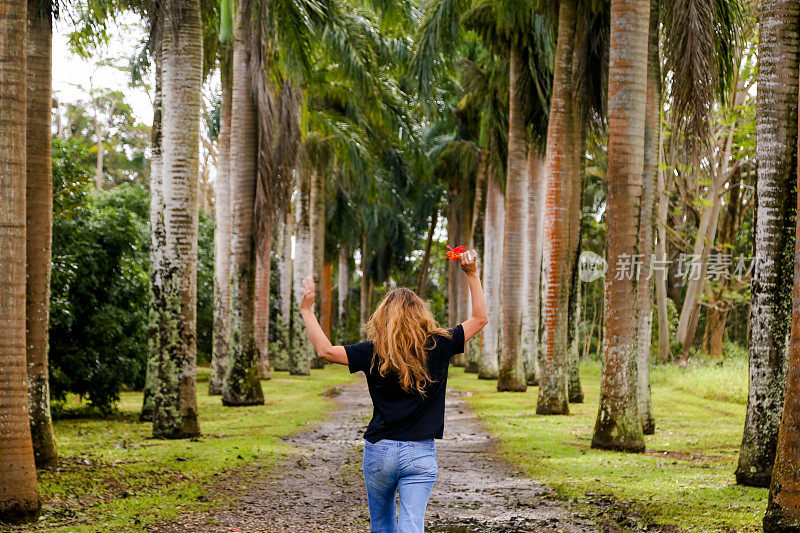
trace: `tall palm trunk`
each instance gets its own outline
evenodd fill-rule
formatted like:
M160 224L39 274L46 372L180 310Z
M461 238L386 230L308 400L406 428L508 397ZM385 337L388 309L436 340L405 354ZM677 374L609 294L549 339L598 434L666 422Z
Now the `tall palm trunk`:
M644 442L637 404L636 344L637 311L635 305L637 294L636 276L619 271L620 259L637 254L644 161L644 152L650 0L612 0L609 85L608 193L607 208L607 254L610 271L606 278L605 292L607 309L605 326L604 361L602 374L600 404L591 447L631 451L643 451Z
M666 229L669 206L669 191L666 183L667 177L663 167L663 150L659 139L657 156L659 163L657 167L657 190L659 195L656 207L657 240L656 245L656 259L662 264L667 264ZM667 300L667 274L665 269L658 269L655 274L655 282L658 317L658 358L660 362L667 362L671 359L670 334ZM659 138L661 134L661 128L659 124Z
M579 277L579 264L583 200L585 137L585 117L578 100L579 96L575 95L573 99L573 146L574 150L572 186L570 202L570 230L569 273L570 285L568 298L567 331L567 394L569 403L582 403L584 397L580 378L579 365L580 361L579 352L579 347L581 316L581 281ZM575 58L573 65L577 62Z
M35 518L41 506L38 490L28 411L28 391L26 385L26 241L26 48L27 2L23 0L9 0L0 5L0 114L4 123L0 131L0 290L2 337L0 344L0 397L0 452L0 520L10 522L25 521Z
M299 174L300 178L299 193L297 200L294 267L293 272L293 284L294 300L292 326L292 348L290 360L290 373L296 375L309 375L313 355L309 339L300 316L299 305L303 294L302 281L313 274L312 240L310 230L310 177L307 172L301 170Z
M331 316L332 282L332 264L329 262L323 262L322 277L320 289L321 294L320 301L320 321L322 328L326 335L330 338L331 331Z
M187 0L179 6L169 3L162 10L164 17L161 42L163 84L161 214L164 234L159 277L160 285L153 288L155 309L159 317L159 340L156 355L156 375L153 414L153 436L160 438L185 438L199 434L195 388L196 342L196 274L198 251L198 213L199 129L202 76L202 32L199 0Z
M319 289L316 293L315 303L318 312L322 313L322 273L324 261L325 224L326 218L325 187L325 173L316 168L311 175L309 198L309 220L311 244L311 273ZM325 360L319 357L311 357L311 368L323 368Z
M500 367L497 387L498 391L526 391L527 384L521 347L524 283L526 264L518 259L517 251L525 249L527 227L526 220L528 193L526 128L522 112L524 95L521 87L523 63L518 45L512 45L510 49L509 66L510 70L509 87L509 127L508 156L505 205L506 209L503 245L503 264L502 291L503 304L502 319L502 346Z
M527 236L527 248L531 251L525 255L527 263L526 267L527 279L525 286L525 306L523 315L522 336L522 351L526 377L528 385L539 385L540 377L539 354L539 341L541 290L541 274L542 264L544 208L543 198L545 173L543 159L536 147L531 147L528 153L528 158L527 162L529 185L527 201L527 215L528 219Z
M800 531L800 223L796 227L796 236L794 252L794 281L792 299L792 312L790 338L788 348L787 376L785 402L778 437L767 508L763 523L764 533L780 533L790 531ZM796 22L800 17L796 4L793 9L782 12L789 15L793 14ZM800 197L796 207L800 210ZM800 175L797 184L800 190ZM793 41L797 43L797 32Z
M154 53L154 76L153 123L151 131L151 156L149 189L150 195L150 235L149 268L150 288L148 314L148 350L142 408L139 416L140 421L152 421L158 369L158 359L159 349L162 343L162 335L168 330L163 324L165 317L156 304L156 289L162 286L160 277L163 272L162 259L165 246L165 235L163 214L162 177L163 158L162 153L163 84L162 75L161 46L156 43Z
M644 150L643 192L641 214L639 225L639 252L642 256L642 263L637 286L637 381L638 412L643 434L653 434L655 430L655 423L652 411L650 380L650 350L652 330L654 280L650 275L651 260L654 250L654 221L655 199L658 174L658 156L660 136L661 86L661 68L659 54L659 33L658 0L651 0L647 69L647 84Z
M345 315L347 299L349 287L349 281L348 252L346 247L341 244L339 252L339 257L337 273L337 296L338 300L337 315L337 320L338 336L340 343L344 341L345 321Z
M26 325L27 333L26 340L31 433L36 465L42 467L53 465L58 460L50 410L48 355L49 298L52 227L52 164L51 160L52 24L50 12L44 9L41 0L28 0L27 68L27 85L29 89L27 103L27 147L26 240L27 250Z
M271 368L268 343L269 335L269 315L270 307L269 303L270 293L271 259L271 231L267 236L267 241L263 246L264 250L257 254L255 289L255 335L258 354L258 361L257 366L259 379L271 379Z
M215 226L214 309L214 316L211 370L209 378L209 395L221 395L230 355L230 260L231 246L230 153L232 86L233 81L231 48L228 44L223 52L220 62L220 72L222 91L221 125L219 144L219 164L215 186L216 203L215 208Z
M230 149L231 239L231 267L230 294L231 304L230 327L230 359L223 387L222 401L224 405L255 405L265 403L258 373L258 363L259 355L255 330L257 253L264 248L259 247L254 235L254 209L256 198L258 143L258 116L254 92L249 73L249 54L244 33L244 18L251 15L241 8L237 14L233 43L233 71Z
M278 231L277 265L278 271L278 311L275 322L275 344L272 356L273 370L288 371L289 367L291 344L290 340L291 336L291 318L292 266L291 247L292 225L291 211L287 210L280 216Z
M430 261L433 238L435 230L438 221L439 211L435 207L431 216L431 221L428 232L425 249L417 280L416 289L416 293L422 298L424 298L427 290L427 277Z
M483 335L479 365L479 379L497 379L499 374L499 338L502 319L502 278L504 222L505 218L504 197L499 184L494 175L488 179L484 229L483 281L489 321L483 330Z
M366 233L362 234L361 257L361 263L360 267L362 272L360 283L360 301L359 324L360 339L364 341L366 337L365 326L369 316L369 277L367 269L367 260L368 246Z
M764 0L759 5L760 27L758 46L758 90L756 107L757 157L754 270L751 287L751 306L749 340L749 394L743 437L736 474L737 482L744 485L767 486L770 481L784 399L786 380L786 346L791 318L791 287L786 281L792 270L792 253L795 243L794 229L797 210L795 203L797 192L797 160L798 84L800 56L800 4L793 0Z
M543 259L545 276L543 299L543 313L544 327L542 343L542 367L537 407L537 414L565 414L569 412L566 372L568 341L568 310L570 279L570 211L574 174L574 134L572 72L576 7L574 0L564 0L559 3L559 17L555 69L547 140L544 239Z

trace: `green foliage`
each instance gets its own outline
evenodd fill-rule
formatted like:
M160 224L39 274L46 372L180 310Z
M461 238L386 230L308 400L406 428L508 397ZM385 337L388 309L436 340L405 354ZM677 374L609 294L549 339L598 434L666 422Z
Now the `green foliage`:
M147 274L147 243L149 239L147 225L148 200L146 190L134 185L125 185L106 192L91 190L92 177L91 168L80 162L85 159L86 149L81 143L56 140L53 147L54 203L50 335L50 360L51 392L55 400L62 400L69 391L88 398L92 406L107 410L118 399L122 387L140 387L143 381L146 350Z

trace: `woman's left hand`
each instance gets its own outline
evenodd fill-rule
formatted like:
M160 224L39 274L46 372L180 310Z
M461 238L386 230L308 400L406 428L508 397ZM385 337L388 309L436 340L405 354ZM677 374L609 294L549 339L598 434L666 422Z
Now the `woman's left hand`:
M301 299L300 306L301 310L309 310L312 308L315 298L315 283L312 277L308 276L302 283L303 294Z

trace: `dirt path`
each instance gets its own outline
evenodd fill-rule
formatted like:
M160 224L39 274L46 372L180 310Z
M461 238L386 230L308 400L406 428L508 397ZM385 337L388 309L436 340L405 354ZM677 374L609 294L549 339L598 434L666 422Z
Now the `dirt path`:
M243 479L250 483L235 508L185 516L175 522L151 529L160 532L194 531L213 532L368 532L369 518L364 485L361 472L362 432L372 410L365 382L334 390L336 406L327 420L307 431L288 438L299 452L276 473L268 476L252 470L230 478L213 491L239 493ZM623 531L616 527L599 527L587 518L573 516L558 502L548 496L549 490L515 472L494 454L495 443L457 392L448 391L444 440L437 441L439 470L426 517L426 531L459 533Z

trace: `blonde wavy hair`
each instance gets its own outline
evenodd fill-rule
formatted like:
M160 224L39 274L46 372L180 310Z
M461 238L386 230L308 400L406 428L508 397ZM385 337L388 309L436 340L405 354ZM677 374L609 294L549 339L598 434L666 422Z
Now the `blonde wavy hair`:
M436 345L432 335L440 335L451 338L450 332L438 325L427 303L412 291L406 288L397 288L386 294L370 318L365 327L367 338L373 342L374 350L372 365L377 364L380 375L385 377L390 371L395 373L403 390L407 392L414 390L424 396L424 389L432 380L428 372L427 351Z

